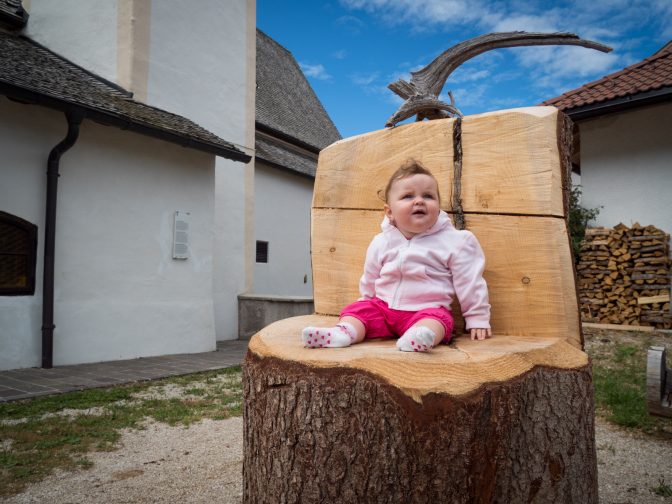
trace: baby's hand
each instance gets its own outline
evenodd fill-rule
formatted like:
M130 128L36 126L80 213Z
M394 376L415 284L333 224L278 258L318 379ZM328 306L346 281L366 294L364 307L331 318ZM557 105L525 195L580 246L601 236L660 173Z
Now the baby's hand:
M483 340L487 338L491 337L492 333L490 328L484 329L486 328L471 328L470 331L471 340Z

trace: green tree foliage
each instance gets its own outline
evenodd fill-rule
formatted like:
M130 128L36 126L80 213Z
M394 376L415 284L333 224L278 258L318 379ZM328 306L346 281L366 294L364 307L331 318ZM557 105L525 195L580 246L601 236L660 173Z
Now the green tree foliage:
M580 184L572 187L570 194L569 225L569 229L575 261L579 260L580 245L584 237L586 228L589 222L595 219L599 213L601 207L589 209L583 208L580 204L582 190Z

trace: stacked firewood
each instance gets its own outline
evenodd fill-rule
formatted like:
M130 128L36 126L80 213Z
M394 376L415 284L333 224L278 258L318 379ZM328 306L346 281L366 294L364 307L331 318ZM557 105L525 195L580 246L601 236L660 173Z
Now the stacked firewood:
M638 295L638 304L641 308L640 317L640 323L644 325L652 325L656 327L669 329L672 325L672 317L670 313L670 281L671 273L669 249L670 236L653 226L640 227L642 226L633 226L633 234L630 239L634 262L632 277L633 289Z
M584 241L581 246L580 259L577 267L582 321L587 322L651 326L669 329L672 325L672 316L670 312L670 282L669 235L653 226L642 226L636 223L630 228L622 224L612 228L597 228L587 229Z

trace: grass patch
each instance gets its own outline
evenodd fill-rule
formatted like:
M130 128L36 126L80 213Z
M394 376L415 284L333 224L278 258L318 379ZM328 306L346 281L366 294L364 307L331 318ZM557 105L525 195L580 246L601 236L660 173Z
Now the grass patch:
M672 497L672 488L670 485L666 484L664 479L661 479L658 486L653 488L652 491L657 495L665 497Z
M595 395L596 414L620 426L637 430L644 433L672 439L672 419L653 416L649 415L646 403L646 365L648 348L653 345L664 345L672 352L672 335L660 332L651 333L620 331L587 330L585 334L587 352L592 358L593 379Z
M242 391L241 370L239 366L231 368L137 384L101 389L97 389L0 404L0 496L12 495L21 491L28 484L39 481L58 468L64 469L89 468L94 464L85 456L88 451L115 450L123 429L141 429L147 419L174 425L188 425L206 418L221 419L240 415L242 411Z

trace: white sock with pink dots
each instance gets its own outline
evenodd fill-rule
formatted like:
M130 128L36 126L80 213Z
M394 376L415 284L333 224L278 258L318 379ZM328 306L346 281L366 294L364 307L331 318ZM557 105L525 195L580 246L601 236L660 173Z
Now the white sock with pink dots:
M396 347L401 351L412 352L427 352L433 348L436 336L435 332L427 327L421 326L416 326L408 329L396 342Z
M306 327L302 332L302 339L305 347L310 348L319 348L328 347L333 348L350 346L356 338L356 330L352 324L346 322L342 322L333 327L324 328L320 327Z

